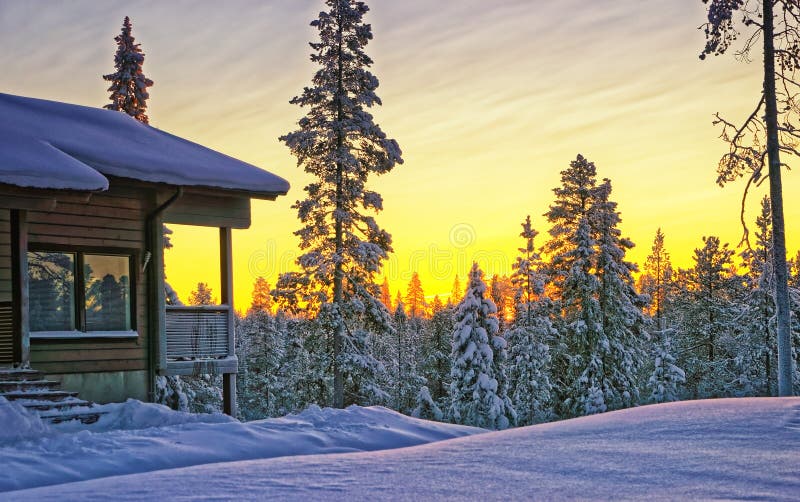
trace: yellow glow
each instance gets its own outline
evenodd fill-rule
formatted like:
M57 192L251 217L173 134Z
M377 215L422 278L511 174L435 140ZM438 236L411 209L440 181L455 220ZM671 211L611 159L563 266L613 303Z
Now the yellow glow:
M394 297L399 288L404 294L413 270L419 272L426 294L448 296L456 272L463 282L472 260L477 258L488 275L509 273L520 241L520 222L530 213L542 245L549 225L543 219L562 171L579 152L596 163L600 177L611 177L623 220L622 229L638 246L627 258L642 263L660 225L675 266L690 267L693 249L701 245L701 236L713 234L735 246L741 235L738 219L741 183L722 189L715 185L715 166L725 147L711 123L715 111L737 123L749 114L760 92L759 63L738 63L731 55L700 62L704 5L698 0L644 2L640 0L532 2L528 0L461 1L445 0L439 2L371 0L369 16L375 37L369 46L384 106L373 110L377 122L403 148L405 164L372 184L386 199L379 221L393 235L395 251L386 270ZM110 5L99 10L93 1L76 1L67 9L40 9L32 16L24 2L3 4L7 26L24 26L24 30L0 30L0 65L4 70L4 91L99 106L108 99L100 76L111 68L115 36L123 15L131 14L136 38L146 54L145 73L154 80L148 113L153 125L269 170L291 181L290 195L275 202L253 201L252 228L234 232L236 308L247 308L254 278L263 274L273 286L278 273L291 269L299 250L293 232L300 226L291 203L305 196L302 188L309 180L277 138L292 129L304 112L287 101L309 83L315 67L307 59L314 33L308 24L323 3L240 1L234 9L213 2L188 10L170 2ZM174 234L175 250L168 252L168 277L184 298L199 280L209 281L218 293L218 264L198 258L217 248L193 229ZM788 246L792 256L799 245L796 229L800 217L800 188L797 173L787 172L784 178ZM751 194L750 221L766 187Z

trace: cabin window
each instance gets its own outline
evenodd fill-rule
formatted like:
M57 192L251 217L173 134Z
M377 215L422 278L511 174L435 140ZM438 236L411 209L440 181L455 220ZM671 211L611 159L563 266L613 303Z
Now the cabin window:
M28 257L30 330L34 336L38 334L45 336L66 335L77 336L98 334L111 336L115 333L129 333L134 329L132 311L131 256L88 252L68 252L30 251Z

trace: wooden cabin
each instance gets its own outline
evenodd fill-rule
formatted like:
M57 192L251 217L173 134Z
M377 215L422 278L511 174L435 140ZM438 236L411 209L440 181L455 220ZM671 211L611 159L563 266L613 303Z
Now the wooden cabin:
M223 374L224 411L235 414L235 377L238 367L234 343L231 229L249 228L251 198L272 200L287 193L290 184L278 176L139 122L122 113L57 102L0 94L0 367L32 368L62 381L63 387L79 391L82 398L102 403L132 399L152 400L156 375ZM221 305L199 307L167 306L165 300L163 223L219 227L219 242L202 243L202 247L220 246Z

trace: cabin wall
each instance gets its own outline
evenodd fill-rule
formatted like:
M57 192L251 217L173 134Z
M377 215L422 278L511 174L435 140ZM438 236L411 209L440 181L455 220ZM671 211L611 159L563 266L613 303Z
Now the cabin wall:
M12 312L10 303L12 299L11 264L10 214L10 210L0 208L0 366L10 366L14 359L14 345Z
M44 249L49 245L56 246L58 250L99 251L134 251L135 326L139 337L120 339L96 339L44 340L31 336L30 362L32 367L62 380L64 388L79 391L82 398L99 402L120 401L129 397L148 400L148 328L146 290L146 275L142 270L141 264L145 251L145 218L152 205L150 201L151 193L146 190L111 185L110 191L99 194L94 194L86 201L71 199L59 200L52 211L32 210L27 211L29 246Z
M10 223L10 210L0 208L0 302L10 302L12 298L11 268Z

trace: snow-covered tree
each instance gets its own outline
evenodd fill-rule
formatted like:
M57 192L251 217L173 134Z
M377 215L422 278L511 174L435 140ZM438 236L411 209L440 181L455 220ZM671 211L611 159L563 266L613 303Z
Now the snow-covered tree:
M702 0L708 5L707 22L702 27L707 41L699 58L703 59L710 54L719 55L725 53L744 31L742 47L734 52L738 58L749 59L759 46L758 57L763 57L760 69L763 84L754 98L755 106L742 124L734 124L717 114L715 123L722 126L722 138L729 144L729 150L718 162L718 184L723 185L742 177L748 179L744 193L745 200L750 186L767 179L770 191L772 238L772 267L775 292L779 396L793 396L793 376L791 311L792 307L788 285L785 235L786 229L783 206L782 167L790 165L781 155L798 155L798 110L797 102L800 83L796 73L800 65L800 18L797 1L775 0Z
M344 380L359 381L346 375L345 361L355 361L368 355L349 352L359 345L352 338L360 328L355 321L366 321L373 329L390 330L390 314L377 298L379 291L373 280L391 250L391 236L378 225L372 213L383 209L382 196L366 187L369 176L387 173L402 161L399 145L383 132L366 109L382 103L375 92L379 81L368 69L374 61L363 50L372 37L371 26L362 21L369 9L364 2L352 0L325 0L327 7L311 24L318 32L319 40L310 44L313 50L310 61L319 66L309 87L290 102L308 110L296 129L280 138L298 159L298 164L314 178L305 188L307 198L293 205L303 226L297 233L303 253L297 260L302 272L280 276L277 289L290 296L300 297L325 312L333 343L333 405L341 408L345 403Z
M664 243L665 237L662 230L658 227L650 253L647 257L639 281L641 293L649 296L650 300L648 311L655 321L657 327L661 330L665 329L665 313L667 309L671 292L674 272L672 267L669 253L666 249Z
M770 226L770 200L765 196L761 203L761 213L757 218L753 246L744 250L741 254L746 272L743 277L747 291L744 300L744 310L740 324L743 328L737 344L736 360L740 368L739 381L744 393L769 396L777 394L777 353L775 342L777 337L775 319L776 311L775 307L771 252L772 248L772 238Z
M680 399L680 386L686 381L685 372L677 366L671 342L672 330L663 330L655 333L655 340L653 346L653 358L654 368L647 382L649 393L648 402L657 403L676 401Z
M735 272L732 261L733 251L716 236L703 237L704 246L694 251L694 268L680 273L680 304L676 308L678 321L676 341L680 343L679 366L686 371L686 387L692 397L718 397L732 394L731 382L738 382L738 372L733 360L739 332L741 328L739 320L741 313L739 298L742 293L739 289L740 279Z
M441 408L447 408L446 403L449 391L448 386L451 368L451 361L450 357L452 336L454 324L454 306L444 306L436 295L432 304L432 311L428 329L422 341L422 364L421 369L422 375L427 381L427 386L433 398Z
M510 347L510 369L511 393L520 426L548 420L551 415L551 399L552 387L549 376L551 358L548 344L553 342L558 334L554 328L550 319L550 301L544 294L546 277L540 272L541 264L540 257L534 246L534 240L538 232L532 228L530 216L522 224L523 230L520 235L525 241L525 246L519 249L520 254L516 259L511 281L515 289L514 297L516 301L515 316L511 329L506 332Z
M470 273L468 286L463 298L456 309L451 356L452 360L449 416L454 422L464 424L493 429L503 429L513 424L516 414L506 393L506 387L502 373L503 369L497 365L505 362L505 342L501 337L497 337L498 325L495 306L491 299L485 297L486 285L483 280L483 273L475 262Z
M637 375L644 361L643 345L648 336L645 330L647 323L643 311L648 299L636 293L632 273L636 271L636 265L625 260L626 251L634 247L633 241L622 236L618 226L621 221L616 202L610 201L611 181L605 178L596 191L596 199L591 209L591 215L598 237L598 250L596 271L599 281L599 304L602 321L602 335L594 349L602 362L604 401L610 409L633 406L639 399Z
M132 27L129 17L125 16L121 33L115 39L118 47L114 58L115 72L104 76L103 79L112 83L109 88L111 102L103 108L123 112L146 124L150 121L146 113L148 94L147 88L153 85L153 81L144 76L142 69L144 54L132 35Z
M558 321L559 339L554 356L553 371L561 413L568 415L590 414L632 405L638 400L637 373L643 361L641 344L646 335L643 330L645 322L642 312L644 300L634 289L632 274L636 267L625 260L625 253L634 244L622 236L617 227L620 221L615 202L610 200L611 186L609 179L598 185L596 181L596 169L593 163L579 155L562 174L562 186L553 190L557 198L546 215L551 225L550 238L545 248L550 256L549 275L561 315Z
M215 303L212 298L212 289L204 282L198 282L196 289L191 291L188 300L189 305L212 305Z
M411 414L412 417L437 421L442 421L443 417L443 413L431 396L429 389L425 386L422 386L419 391L416 398L416 406Z

